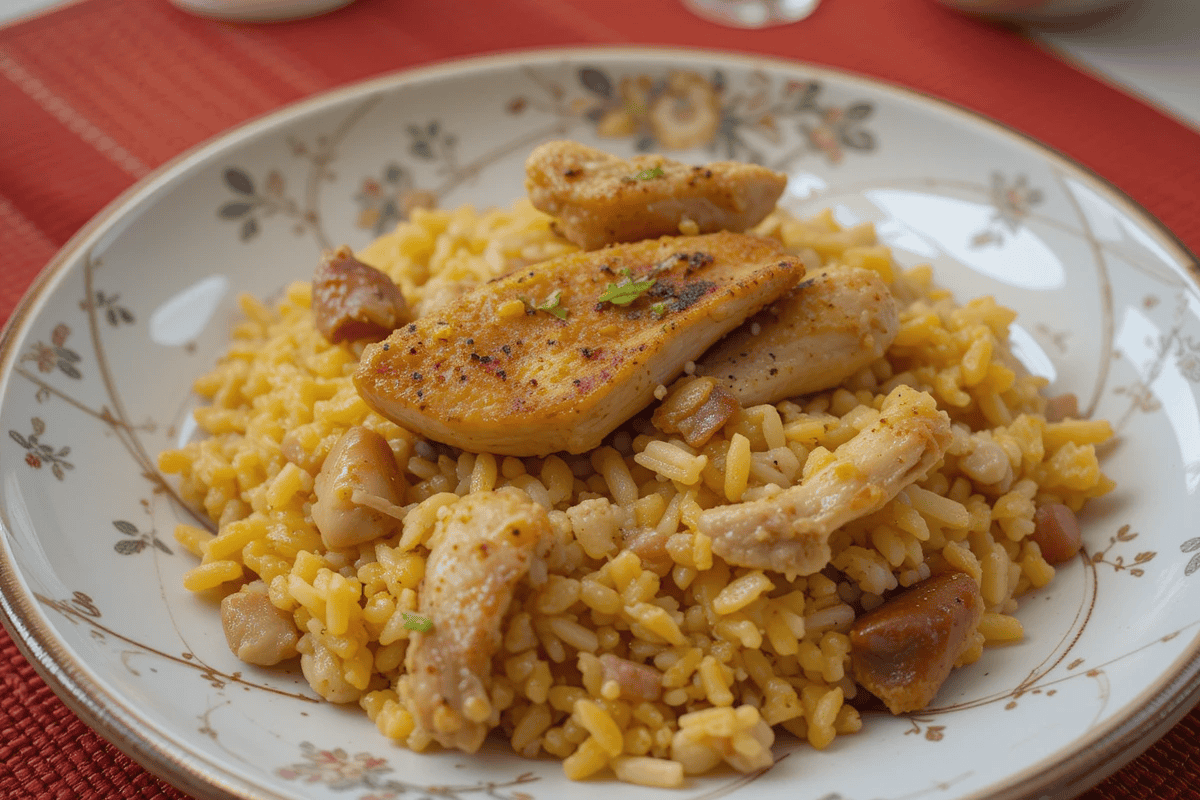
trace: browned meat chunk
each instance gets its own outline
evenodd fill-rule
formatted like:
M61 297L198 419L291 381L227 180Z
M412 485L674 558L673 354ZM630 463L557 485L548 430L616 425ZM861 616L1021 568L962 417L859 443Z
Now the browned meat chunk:
M721 230L746 231L762 220L774 207L786 185L787 176L753 164L722 162L693 167L655 154L625 159L570 141L552 141L537 147L526 161L526 186L534 206L556 218L558 229L566 238L588 250L619 242L630 242L680 233L707 233Z
M983 603L974 580L964 573L951 572L929 578L916 584L855 621L850 632L851 649L850 656L855 681L882 700L894 715L919 710L931 702L958 659L970 644L983 612Z
M634 662L606 652L599 657L604 681L614 681L620 686L620 698L634 702L649 701L658 701L662 690L662 674L654 667Z
M312 290L312 305L316 319L316 327L330 343L368 339L376 342L412 318L407 304L399 289L385 273L357 260L348 247L343 246L331 254L326 254L314 275Z
M1078 398L1072 393L1066 393L1047 398L1044 416L1048 422L1059 422L1069 418L1079 418Z
M622 549L631 551L638 556L644 568L660 576L664 576L675 564L666 548L669 534L662 533L653 528L635 528L622 531Z
M326 546L333 549L349 547L384 536L392 532L402 517L406 482L396 462L391 448L381 435L365 427L357 426L347 430L337 442L327 457L314 483L316 499L312 507L312 518Z
M699 377L679 380L655 411L651 421L665 434L679 433L688 445L699 448L708 442L710 438L741 410L741 406L730 392L711 378Z
M804 268L799 260L786 254L778 242L755 236L725 232L696 237L670 237L555 258L490 282L393 333L386 341L367 346L354 379L365 401L382 415L433 440L472 451L539 457L556 451L583 452L597 447L605 436L651 402L657 386L667 384L712 343L801 280Z
M1041 506L1036 510L1034 518L1035 528L1031 537L1038 545L1045 560L1051 564L1057 564L1067 561L1078 553L1082 547L1081 530L1075 514L1068 506L1056 503Z
M223 598L220 613L225 636L231 651L244 662L262 666L271 666L296 656L299 633L294 623L292 614L273 605L268 597L266 584L261 581L256 581Z

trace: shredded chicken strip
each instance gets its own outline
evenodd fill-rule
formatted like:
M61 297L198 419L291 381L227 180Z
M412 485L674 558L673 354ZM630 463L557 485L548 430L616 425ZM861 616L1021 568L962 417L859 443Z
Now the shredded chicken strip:
M707 510L700 515L698 530L713 539L712 551L734 565L773 570L792 576L814 574L830 562L829 534L846 523L878 510L907 486L927 475L940 462L951 439L951 422L929 394L902 385L885 397L879 420L834 451L834 461L799 484L770 497Z
M413 632L406 656L407 683L403 691L421 729L442 746L475 753L498 720L500 711L491 704L492 658L501 641L501 624L518 582L527 574L537 543L551 533L551 525L546 511L521 491L512 488L468 495L453 504L434 529L418 610L433 623L429 632Z

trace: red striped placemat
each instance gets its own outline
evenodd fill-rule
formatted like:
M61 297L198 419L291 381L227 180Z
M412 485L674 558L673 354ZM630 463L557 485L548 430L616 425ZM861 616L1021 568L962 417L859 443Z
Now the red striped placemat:
M178 153L234 125L314 93L405 67L496 51L580 44L663 44L755 52L849 69L959 103L1039 139L1106 177L1166 224L1194 252L1200 252L1200 133L1066 64L1011 31L955 14L928 0L829 0L802 24L759 31L732 31L694 18L675 0L439 0L435 3L364 0L317 19L266 25L221 23L188 16L161 0L84 0L42 16L0 29L0 288L0 320L6 320L38 271L78 228L129 185ZM0 796L52 798L183 798L183 794L153 777L80 722L50 691L5 632L0 635ZM1083 796L1088 800L1144 798L1200 800L1200 708L1137 760Z

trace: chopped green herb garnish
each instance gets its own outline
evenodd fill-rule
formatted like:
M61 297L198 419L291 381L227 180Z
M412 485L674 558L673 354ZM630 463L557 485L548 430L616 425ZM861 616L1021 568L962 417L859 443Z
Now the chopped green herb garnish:
M433 624L432 620L425 616L405 611L403 613L404 623L404 627L410 630L421 632L428 632L433 628Z
M636 175L635 178L642 181L663 177L665 173L661 167L655 167L643 170Z
M525 297L518 298L525 304L528 313L533 313L537 311L543 311L552 315L561 320L565 320L568 315L568 310L561 306L561 290L556 290L547 300L539 304Z
M650 311L660 318L662 318L667 312L667 305L665 301L661 301L650 305Z
M629 305L650 289L655 284L656 279L637 281L633 280L630 269L624 269L621 273L625 276L623 280L617 283L608 283L606 289L599 299L600 303L608 302L617 305Z
M567 309L561 306L561 290L556 290L547 301L540 305L536 306L537 310L543 311L551 314L561 320L565 320L568 313Z

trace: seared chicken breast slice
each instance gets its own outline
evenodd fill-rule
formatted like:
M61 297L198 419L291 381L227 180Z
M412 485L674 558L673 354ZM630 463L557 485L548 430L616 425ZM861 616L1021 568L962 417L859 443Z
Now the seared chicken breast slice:
M835 450L832 462L796 485L770 497L709 509L700 514L697 530L713 538L712 551L736 566L775 570L791 577L813 574L826 566L831 558L829 534L846 523L878 510L908 485L926 476L941 460L951 440L951 423L945 412L938 410L932 396L907 386L899 386L884 399L878 420Z
M354 379L362 398L380 414L431 439L468 450L520 456L542 456L556 451L583 452L598 446L604 437L650 402L657 386L667 384L720 337L794 286L804 276L802 261L787 254L777 242L752 235L725 232L695 237L670 237L559 257L483 285L365 349Z
M502 623L518 582L526 576L538 542L552 532L547 512L519 490L509 488L467 495L453 504L435 526L425 574L419 593L418 611L432 623L429 632L413 632L406 654L406 694L419 726L442 746L474 753L481 745L489 729L498 723L500 711L491 704L492 658L500 644Z
M706 353L697 364L697 373L713 378L745 407L777 401L832 388L884 355L899 330L898 308L885 282L872 270L861 268L833 268L821 272L803 282L796 291L750 319Z
M720 162L695 167L654 154L625 159L570 141L551 141L536 148L526 161L526 186L532 205L555 218L559 233L584 249L595 249L612 243L637 241L671 234L748 230L768 215L785 189L787 176L757 165L734 162Z

